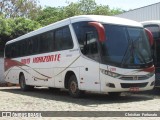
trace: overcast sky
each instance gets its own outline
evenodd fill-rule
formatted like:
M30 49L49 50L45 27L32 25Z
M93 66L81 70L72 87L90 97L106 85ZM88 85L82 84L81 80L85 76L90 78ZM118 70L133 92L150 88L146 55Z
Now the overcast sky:
M97 4L108 5L111 7L109 8L120 8L124 10L134 9L145 6L159 2L160 2L160 0L95 0ZM47 6L57 7L60 6L65 6L67 5L66 1L71 2L75 2L79 0L39 0L41 5L44 7Z

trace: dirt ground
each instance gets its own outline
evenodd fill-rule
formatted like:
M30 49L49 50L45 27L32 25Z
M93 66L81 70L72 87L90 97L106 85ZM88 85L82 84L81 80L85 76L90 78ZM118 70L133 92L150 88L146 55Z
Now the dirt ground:
M64 90L56 91L49 90L46 88L37 88L32 91L24 92L19 89L19 87L0 87L0 111L97 111L92 113L93 115L86 117L62 117L57 117L49 118L51 117L43 118L40 119L44 119L60 119L58 120L65 119L69 119L67 120L74 119L74 120L81 119L92 119L101 120L108 119L112 119L108 117L100 117L98 111L105 111L105 112L104 112L100 114L106 114L107 111L117 111L117 114L119 114L118 111L160 111L160 90L158 90L143 92L134 94L132 93L122 93L121 97L115 98L111 98L106 94L99 94L87 93L82 97L84 98L76 98L76 99L69 96L68 92ZM128 120L130 119L135 120L139 119L144 120L154 119L152 120L158 119L158 117L154 118L155 117L125 117L125 115L122 119L122 117L112 117L113 120L121 119L122 120ZM5 120L6 118L1 117ZM99 117L96 117L96 113L97 115ZM26 119L24 118L19 118L22 119ZM30 118L33 119L37 119L35 118Z

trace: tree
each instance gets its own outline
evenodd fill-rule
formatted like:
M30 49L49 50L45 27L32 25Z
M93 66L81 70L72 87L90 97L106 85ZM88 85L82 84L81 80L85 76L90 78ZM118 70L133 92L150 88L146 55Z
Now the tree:
M36 20L37 21L43 26L50 24L63 19L74 16L79 15L95 14L96 15L113 15L117 14L122 13L122 10L120 9L110 9L108 5L97 5L95 1L96 0L78 0L80 1L73 3L74 2L69 3L68 1L68 6L62 7L47 7L41 11Z
M111 14L109 15L117 15L122 13L125 12L125 11L119 8L115 9L111 9L110 12Z
M76 15L80 15L83 14L81 10L80 9L80 5L77 3L73 3L72 1L69 5L64 8L64 10L65 14L64 14L66 18L71 17Z
M79 0L78 2L74 3L72 2L67 4L70 4L64 8L66 18L67 17L69 17L77 15L86 15L90 14L99 15L112 15L119 14L123 12L123 10L116 8L118 9L110 9L108 5L97 5L95 1L96 0Z
M80 9L78 10L82 11L83 14L94 14L92 12L96 9L97 5L95 1L96 0L80 0L78 4L79 4L80 8L79 6Z
M14 19L10 18L6 19L6 18L1 16L0 19L0 52L2 52L4 48L5 43L10 40L25 34L29 32L37 29L41 27L41 25L37 22L29 19L21 18L16 18Z
M71 17L77 15L82 15L93 14L93 11L96 9L97 5L95 1L96 0L79 0L78 2L74 3L72 2L67 4L70 4L64 8L65 15L66 19L67 17Z
M13 28L13 30L12 34L14 38L18 37L25 34L29 32L37 29L41 27L41 25L37 22L29 19L21 18L18 18L14 19L14 24L12 24L9 26L14 25L16 26Z
M96 9L93 10L92 14L99 15L111 15L109 6L107 5L108 6L104 5L97 5Z
M53 23L62 19L61 16L63 16L62 13L63 15L62 8L50 7L46 7L45 10L44 8L42 12L41 10L41 12L37 18L36 17L36 21L38 21L42 26L46 26L47 25Z
M65 7L65 9L67 17L71 17L71 16L84 14L85 15L89 14L102 15L113 15L118 14L123 12L124 11L118 8L116 9L110 9L108 5L97 5L95 1L96 0L80 0L78 2L74 3L72 2L67 4L69 4L69 5Z
M22 17L34 19L36 16L37 18L37 14L40 10L41 8L37 3L39 2L36 0L1 0L0 3L0 11L1 15L3 13L5 16L5 18L11 18Z
M9 26L12 25L10 23L12 23L12 24L13 25L13 21L14 20L6 19L2 16L0 18L0 43L5 42L6 42L11 35L12 31L14 27L14 26Z

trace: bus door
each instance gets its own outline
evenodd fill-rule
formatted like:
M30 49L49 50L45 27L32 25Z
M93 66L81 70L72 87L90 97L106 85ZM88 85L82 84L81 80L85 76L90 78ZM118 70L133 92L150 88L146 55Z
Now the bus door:
M83 40L83 47L81 47L81 51L85 56L86 57L84 60L84 57L81 58L83 62L82 65L84 67L80 67L80 85L81 89L85 90L94 91L100 91L100 87L99 70L99 59L98 44L96 34L97 34L96 31L95 31L91 29L84 29L83 33L82 33L84 37L83 38L84 42Z

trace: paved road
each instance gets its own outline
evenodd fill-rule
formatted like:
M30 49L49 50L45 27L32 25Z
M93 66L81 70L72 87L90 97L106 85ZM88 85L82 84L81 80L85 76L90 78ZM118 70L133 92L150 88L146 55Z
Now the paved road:
M110 98L108 95L104 94L93 94L87 93L84 97L79 99L71 98L68 94L68 92L63 90L59 91L51 91L46 88L38 88L33 91L26 92L22 92L18 87L0 87L0 111L160 111L160 92L159 90L146 92L135 94L125 93L121 96L115 99L116 98ZM141 118L145 120L148 119L153 119L151 118ZM105 119L103 118L94 118L97 119ZM125 117L126 120L131 119ZM75 119L79 119L77 118L72 118ZM113 119L117 119L119 118L115 118ZM133 119L137 119L139 118L135 118Z

